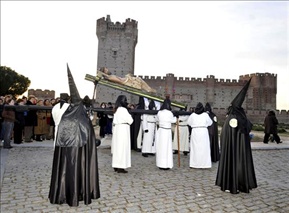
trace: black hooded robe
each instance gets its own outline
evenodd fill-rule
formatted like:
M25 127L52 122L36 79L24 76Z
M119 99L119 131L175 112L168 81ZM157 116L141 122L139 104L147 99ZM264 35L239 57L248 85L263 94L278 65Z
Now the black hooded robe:
M57 135L55 141L55 147L53 160L52 171L49 195L49 199L52 204L61 204L66 203L70 206L79 206L79 201L83 200L85 205L91 204L92 199L98 199L100 196L99 184L98 163L96 141L94 130L91 122L82 103L75 105L70 105L61 118L58 128Z
M208 127L210 142L211 154L211 158L212 162L216 162L219 161L220 157L219 141L218 130L218 124L216 120L215 119L216 115L212 112L210 112L208 113L213 122L213 124L212 125Z
M219 164L216 181L216 185L220 186L222 191L229 190L232 194L236 194L240 191L241 192L249 193L249 189L250 190L257 187L257 182L256 180L251 147L249 134L251 130L252 126L251 122L245 119L241 120L234 114L229 114L224 123L221 133L220 138L221 146L221 152ZM238 122L238 126L234 127L231 126L232 119ZM247 127L244 128L240 128L239 123L242 123Z
M142 123L142 121L141 114L133 113L132 112L133 122L130 126L131 130L131 149L137 151L141 152L141 147L138 147L138 143L137 145L138 139L138 135L142 133L143 132L140 132L141 127ZM139 97L139 103L137 104L136 109L145 109L144 97Z

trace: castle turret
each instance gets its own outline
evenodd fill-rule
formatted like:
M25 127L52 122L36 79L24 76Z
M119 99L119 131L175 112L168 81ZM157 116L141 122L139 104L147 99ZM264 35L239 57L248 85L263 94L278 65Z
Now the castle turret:
M250 87L248 91L247 104L247 109L261 110L276 109L276 105L277 83L277 74L263 73L255 73L255 74L240 76L240 80L246 80L251 77L252 78Z
M138 32L137 25L137 21L129 18L123 23L117 22L112 22L110 17L111 16L107 15L106 20L104 17L97 20L97 27L96 32L98 39L98 53L97 68L107 67L112 74L122 77L129 73L134 74L135 53L135 49L137 42ZM115 101L118 95L123 94L123 92L118 91L108 88L99 85L97 94L96 101L100 100L106 102L110 102ZM128 101L131 101L131 94L124 94L128 96Z

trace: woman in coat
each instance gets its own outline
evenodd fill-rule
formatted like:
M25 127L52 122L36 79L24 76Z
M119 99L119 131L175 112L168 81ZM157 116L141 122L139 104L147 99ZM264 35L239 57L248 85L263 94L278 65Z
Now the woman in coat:
M265 118L264 124L265 128L264 133L265 133L263 141L263 143L268 144L268 142L270 134L272 134L274 139L275 140L277 144L282 143L279 136L278 135L277 127L278 123L278 121L276 117L275 112L272 110L270 110Z
M113 128L112 143L111 147L112 151L112 166L116 172L121 173L127 173L126 169L130 167L131 167L131 148L130 127L131 123L132 125L133 119L132 117L129 113L127 109L127 105L128 105L126 96L122 95L120 95L117 99L115 105L115 112L113 118Z

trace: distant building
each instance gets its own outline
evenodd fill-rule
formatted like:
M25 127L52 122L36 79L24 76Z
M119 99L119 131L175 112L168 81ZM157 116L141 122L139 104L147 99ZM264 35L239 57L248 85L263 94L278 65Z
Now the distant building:
M151 87L156 89L158 94L164 97L170 94L170 98L176 101L186 103L188 107L195 107L198 102L204 103L209 102L215 112L221 120L224 120L228 106L233 99L242 88L247 80L251 77L252 79L246 98L242 105L245 109L250 120L254 123L263 123L268 109L276 109L277 81L277 74L267 73L256 73L241 75L238 80L222 79L216 79L214 75L209 75L205 78L179 77L174 76L174 74L169 73L164 76L139 76L147 82ZM135 55L135 48L138 41L138 30L137 26L138 22L129 18L123 23L117 22L112 22L110 16L105 17L98 19L97 24L96 32L98 39L98 53L97 68L107 67L112 74L122 77L129 73L134 75ZM130 103L138 103L138 97L133 95L100 85L98 85L95 99L97 107L102 102L110 102L114 103L120 94L126 94ZM280 123L284 123L289 124L289 111L283 110L275 110Z
M29 89L28 92L28 97L29 95L33 95L38 99L42 99L42 100L55 98L55 91L53 90L49 90L33 89Z
M250 87L245 101L243 107L247 109L255 109L259 110L276 109L277 79L277 75L268 73L258 73L240 76L238 80L218 79L211 75L203 79L199 78L181 77L177 77L170 73L164 77L158 76L138 76L145 80L149 85L157 90L160 95L164 96L169 94L172 99L185 103L190 107L194 107L199 102L208 102L215 108L220 108L227 107L229 102L233 99L243 86L248 79L252 76ZM128 73L134 74L135 49L137 42L138 34L137 21L128 18L124 23L116 22L112 22L110 16L105 17L98 19L97 22L98 52L97 68L106 67L115 75L123 77ZM104 102L114 102L118 95L125 93L98 84L96 101L99 103ZM130 103L138 103L138 98L131 94L127 94Z
M198 102L206 103L209 102L213 108L226 108L242 88L247 80L251 77L252 78L250 86L245 100L242 106L246 109L264 110L271 109L276 109L277 78L277 74L263 73L257 73L253 74L240 76L239 80L221 79L217 79L212 75L202 79L200 78L178 77L180 78L175 77L174 74L168 74L164 77L156 76L158 77L150 76L139 76L143 79L163 96L169 94L171 98L176 101L185 103L190 107L195 107Z

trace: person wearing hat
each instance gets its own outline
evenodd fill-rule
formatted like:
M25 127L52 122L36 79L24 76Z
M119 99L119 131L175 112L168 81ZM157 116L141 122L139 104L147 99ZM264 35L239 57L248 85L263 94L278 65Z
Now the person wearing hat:
M54 106L52 110L52 115L55 122L55 128L54 153L52 165L52 170L49 193L48 197L51 204L62 204L66 203L70 206L78 206L80 201L84 201L85 206L91 203L93 199L98 199L100 196L98 168L97 149L99 142L95 137L95 133L90 118L84 105L85 101L81 99L68 66L67 64L68 77L70 92L70 97L66 94L62 94L61 101Z
M221 153L218 168L216 180L215 184L220 187L222 191L229 192L233 194L236 194L240 192L249 193L253 188L257 188L257 183L255 173L250 141L250 132L252 128L252 124L247 117L245 111L242 107L242 104L244 100L249 86L252 79L250 79L234 99L231 104L228 108L227 116L221 131L220 137L221 149Z

